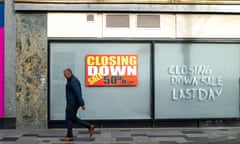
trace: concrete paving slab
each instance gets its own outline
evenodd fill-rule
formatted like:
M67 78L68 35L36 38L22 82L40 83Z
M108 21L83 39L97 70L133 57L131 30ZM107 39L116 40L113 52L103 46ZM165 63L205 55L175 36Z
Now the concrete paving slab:
M186 134L187 137L201 137L199 138L204 137L208 137L208 134L202 133L200 134Z
M94 138L89 140L89 135L87 130L83 129L75 129L74 132L75 138L74 136L75 141L71 142L63 142L59 140L66 135L66 129L62 129L28 130L0 130L0 144L122 144L170 144L174 143L179 144L240 144L240 128L224 128L218 129L206 128L202 129L198 128L193 128L189 129L185 128L181 129L147 129L125 129L127 130L119 129L95 129Z

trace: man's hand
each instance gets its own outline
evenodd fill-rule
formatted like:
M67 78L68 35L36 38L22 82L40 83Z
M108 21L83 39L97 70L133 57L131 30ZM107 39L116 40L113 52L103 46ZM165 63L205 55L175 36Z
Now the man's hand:
M82 106L81 108L83 111L86 110L86 106Z

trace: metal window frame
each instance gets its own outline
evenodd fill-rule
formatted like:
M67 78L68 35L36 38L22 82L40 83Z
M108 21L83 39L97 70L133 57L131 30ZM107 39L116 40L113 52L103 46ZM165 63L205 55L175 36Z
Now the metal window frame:
M14 6L14 10L17 11L31 12L35 11L56 12L104 12L108 13L119 12L129 12L150 13L148 12L155 13L191 13L189 14L197 13L206 14L204 13L213 14L240 14L240 4L236 5L221 5L217 4L213 5L199 4L140 4L125 4L127 3L113 4L104 3L98 4L95 3L89 4L84 3L80 4L67 4L47 3L15 3Z

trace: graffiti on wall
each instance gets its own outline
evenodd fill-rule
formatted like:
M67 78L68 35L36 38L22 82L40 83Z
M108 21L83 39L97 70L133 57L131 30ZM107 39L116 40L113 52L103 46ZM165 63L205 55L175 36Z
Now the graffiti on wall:
M217 97L220 97L223 91L222 87L223 85L223 77L221 76L215 76L213 75L213 71L210 65L194 65L190 66L180 65L170 65L168 69L168 73L170 76L170 82L171 86L174 86L171 93L172 93L172 98L174 101L187 100L191 100L196 99L200 101L210 100L215 101Z

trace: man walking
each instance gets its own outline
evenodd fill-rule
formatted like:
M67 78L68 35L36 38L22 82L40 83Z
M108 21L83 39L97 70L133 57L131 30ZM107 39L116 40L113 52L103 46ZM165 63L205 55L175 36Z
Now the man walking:
M94 129L94 125L90 124L87 122L82 120L77 117L77 112L80 107L84 111L86 108L84 101L82 97L82 93L80 81L74 76L71 69L68 68L64 70L64 75L67 80L66 89L66 117L67 131L67 135L62 139L60 140L65 141L73 141L73 131L72 133L73 122L76 122L81 125L87 128L88 128L90 136L91 137L92 137Z

